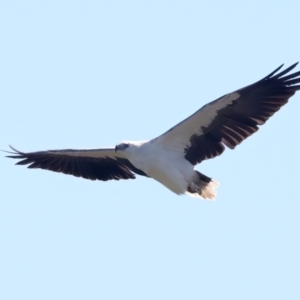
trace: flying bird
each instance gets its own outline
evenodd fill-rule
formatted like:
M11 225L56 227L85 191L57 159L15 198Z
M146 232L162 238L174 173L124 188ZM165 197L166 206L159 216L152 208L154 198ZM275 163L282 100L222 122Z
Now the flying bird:
M297 64L297 63L278 73L282 65L270 74L255 83L225 95L205 105L193 114L158 137L151 140L139 141L124 141L113 147L94 149L70 149L33 152L21 152L12 147L13 152L7 157L21 160L16 165L29 165L28 168L39 168L72 175L86 179L103 181L125 179L135 179L135 174L155 179L177 195L184 194L210 200L215 199L218 182L196 170L195 166L204 160L213 158L223 153L226 147L233 149L248 137L254 133L276 112L300 89L300 71L288 74Z

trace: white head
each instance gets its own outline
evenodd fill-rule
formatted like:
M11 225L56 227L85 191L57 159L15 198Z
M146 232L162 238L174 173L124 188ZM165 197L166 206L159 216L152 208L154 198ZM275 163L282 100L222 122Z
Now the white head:
M128 151L140 148L141 146L147 142L148 141L125 141L121 142L115 146L115 152L120 151Z

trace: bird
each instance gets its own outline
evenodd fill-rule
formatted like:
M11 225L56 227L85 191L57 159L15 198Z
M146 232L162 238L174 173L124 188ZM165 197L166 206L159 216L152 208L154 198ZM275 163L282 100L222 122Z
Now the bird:
M38 168L80 177L87 179L104 181L126 179L135 179L137 175L143 176L154 179L176 194L180 195L185 194L190 196L207 200L214 200L216 196L216 189L219 184L216 180L203 174L196 170L195 166L205 160L214 158L222 154L226 148L233 149L243 141L254 133L276 112L300 89L300 71L290 73L298 63L296 63L281 71L282 65L262 79L252 84L225 95L205 105L193 114L161 135L151 140L135 141L124 141L113 147L90 149L74 149L52 150L33 152L22 152L10 146L12 150L7 157L20 160L16 165L27 165L31 169Z

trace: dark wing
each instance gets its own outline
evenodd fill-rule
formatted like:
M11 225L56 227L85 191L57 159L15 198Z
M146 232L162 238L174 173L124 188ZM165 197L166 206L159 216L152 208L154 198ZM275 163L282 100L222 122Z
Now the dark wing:
M160 144L166 149L184 152L185 158L194 165L206 159L210 159L219 155L225 150L224 144L231 149L233 149L244 140L258 130L258 126L263 124L288 101L290 97L294 95L296 91L300 89L300 71L287 75L297 64L297 63L277 74L281 66L264 78L253 84L222 97L204 106L194 114L175 126L165 133L152 141L154 143Z
M20 165L29 165L28 168L37 168L44 169L85 178L85 179L106 181L112 179L116 180L123 179L134 179L135 177L134 173L141 175L147 176L144 172L134 167L129 160L121 156L123 152L119 151L116 154L114 148L78 150L79 149L54 150L24 153L11 147L14 152L8 152L12 154L6 157L22 160L15 164Z

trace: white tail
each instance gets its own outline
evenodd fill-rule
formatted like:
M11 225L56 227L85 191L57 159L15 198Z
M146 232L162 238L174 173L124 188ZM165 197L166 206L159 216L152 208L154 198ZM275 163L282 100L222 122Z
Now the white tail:
M220 184L216 181L212 179L197 171L195 171L195 174L193 178L193 181L189 186L186 192L185 193L190 196L200 198L206 200L215 200L215 198L217 194L216 189L219 185Z

